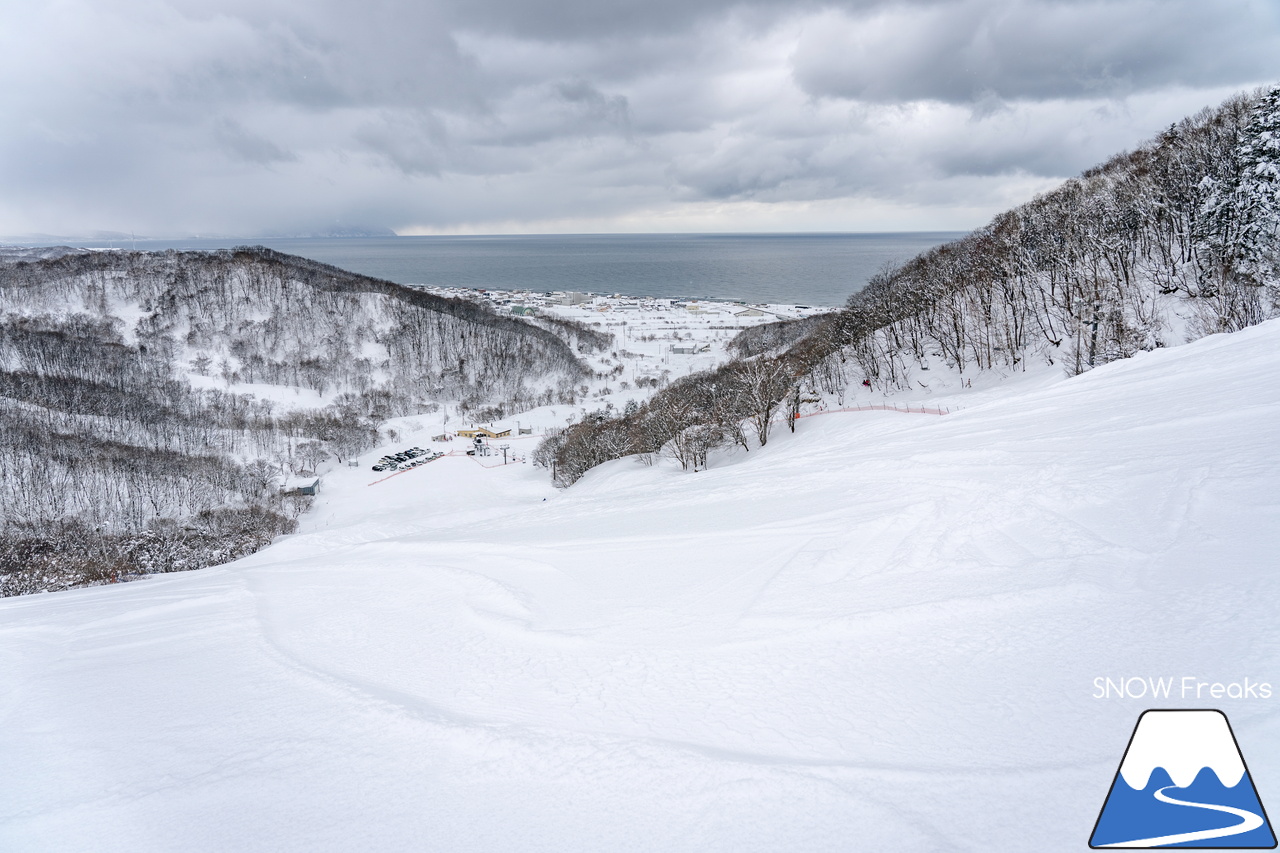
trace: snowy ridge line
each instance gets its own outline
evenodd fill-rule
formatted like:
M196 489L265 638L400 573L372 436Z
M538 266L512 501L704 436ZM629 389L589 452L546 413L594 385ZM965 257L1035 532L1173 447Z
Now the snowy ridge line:
M942 409L923 407L913 408L907 403L900 407L896 405L878 404L860 404L853 407L844 407L837 409L831 409L797 415L797 419L827 414L863 411L893 411L901 413L943 415L948 414L952 411L947 406ZM394 477L417 469L406 469L367 484L371 486L384 482ZM486 465L474 457L468 457L482 468L488 469L502 467L502 464ZM463 451L454 450L443 455L450 457L466 455ZM542 438L535 436L525 436L508 440L515 441ZM775 424L785 421L785 416L773 419Z

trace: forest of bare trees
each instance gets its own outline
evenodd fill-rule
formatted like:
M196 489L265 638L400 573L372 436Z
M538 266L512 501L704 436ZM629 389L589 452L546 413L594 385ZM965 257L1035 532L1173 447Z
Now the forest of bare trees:
M0 594L63 588L146 572L198 568L249 553L291 527L307 499L281 494L285 476L314 469L325 459L343 460L379 442L379 425L387 418L433 410L441 399L458 400L466 410L518 409L567 399L588 371L561 336L466 301L446 299L256 247L211 253L43 252L44 258L0 258ZM247 383L311 389L323 403L281 410L276 401L235 390Z
M1280 313L1280 87L1235 97L1173 125L1148 144L1118 157L995 219L985 227L877 275L838 312L807 320L761 326L743 333L730 346L739 358L719 368L675 382L637 410L615 416L599 413L548 439L536 458L553 469L557 483L568 486L596 464L625 455L667 452L688 468L706 464L704 447L739 441L747 424L761 445L767 441L771 421L780 411L792 425L803 393L843 394L849 384L864 381L884 391L903 388L933 363L963 373L994 368L1018 370L1039 359L1074 375L1138 352L1250 326Z
M384 419L429 411L445 398L476 414L514 412L551 403L572 402L590 371L576 355L609 346L607 335L556 317L523 322L473 302L440 297L257 247L226 251L145 253L56 250L0 258L0 594L31 592L213 564L245 554L291 528L306 499L281 494L281 478L372 447ZM1280 88L1238 96L1176 124L1152 140L995 219L984 228L882 272L833 314L749 329L731 343L731 362L660 388L646 403L595 412L545 440L534 456L565 487L602 462L632 454L649 461L663 454L696 471L720 445L763 446L779 423L793 428L803 400L815 394L841 398L852 382L893 391L935 364L962 374L989 369L1020 370L1039 359L1074 375L1138 352L1253 325L1280 312ZM305 389L324 402L287 408L241 390L250 384Z

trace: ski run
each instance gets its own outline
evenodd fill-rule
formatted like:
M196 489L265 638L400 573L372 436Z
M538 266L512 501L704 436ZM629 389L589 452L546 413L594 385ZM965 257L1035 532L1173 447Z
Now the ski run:
M461 450L429 442L431 426L329 473L301 531L238 563L117 585L0 600L0 850L114 853L249 851L1046 851L1083 849L1145 698L1094 696L1097 677L1189 674L1207 682L1280 681L1280 359L1280 321L1135 356L1069 379L1054 367L944 399L949 415L871 409L804 416L793 434L780 425L766 447L722 453L702 472L616 459L560 491L531 463L455 453L385 479L369 465L402 447ZM1280 698L1222 699L1264 801L1280 799ZM515 434L511 459L527 458L538 437ZM525 425L564 423L549 410L529 413ZM1207 707L1174 695L1167 707Z

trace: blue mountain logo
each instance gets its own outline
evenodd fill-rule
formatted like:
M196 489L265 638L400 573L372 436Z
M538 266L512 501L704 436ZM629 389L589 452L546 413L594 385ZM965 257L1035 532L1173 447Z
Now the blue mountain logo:
M1089 847L1144 849L1160 848L1273 849L1278 844L1226 716L1218 710L1148 710L1140 716L1090 839Z

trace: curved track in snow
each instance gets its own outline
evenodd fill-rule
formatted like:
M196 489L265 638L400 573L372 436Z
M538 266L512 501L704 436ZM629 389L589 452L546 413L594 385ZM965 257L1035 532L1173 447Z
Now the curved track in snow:
M235 564L119 585L0 600L0 850L27 853L312 853L664 851L687 853L863 850L1078 853L1133 722L1133 704L1092 699L1095 676L1180 671L1213 678L1280 669L1280 574L1272 570L1280 542L1280 322L1118 361L1070 380L1043 376L946 417L906 418L877 411L806 418L762 447L723 456L697 475L616 459L559 492L530 464L481 469L476 459L445 458L368 489L368 469L335 469L299 533ZM1253 704L1237 712L1251 765L1261 776L1280 766L1280 717Z
M1249 832L1263 825L1264 821L1261 816L1247 810L1229 806L1191 802L1175 799L1164 792L1178 786L1166 786L1155 791L1154 795L1157 800L1168 804L1208 810L1231 814L1241 819L1240 823L1231 826L1134 840L1128 842L1105 845L1110 848L1146 848L1168 846L1194 841L1224 838Z

